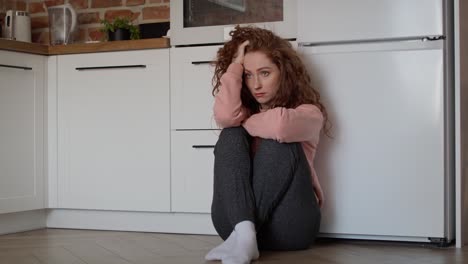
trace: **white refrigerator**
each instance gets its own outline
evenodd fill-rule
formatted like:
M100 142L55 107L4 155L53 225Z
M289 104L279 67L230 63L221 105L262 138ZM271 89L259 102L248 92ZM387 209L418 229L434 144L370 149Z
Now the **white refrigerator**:
M320 92L332 125L330 133L332 138L322 135L315 162L316 169L326 196L325 206L322 211L321 232L323 236L346 238L426 242L447 245L454 237L454 132L453 93L452 10L451 0L298 0L298 49L306 64L314 84Z

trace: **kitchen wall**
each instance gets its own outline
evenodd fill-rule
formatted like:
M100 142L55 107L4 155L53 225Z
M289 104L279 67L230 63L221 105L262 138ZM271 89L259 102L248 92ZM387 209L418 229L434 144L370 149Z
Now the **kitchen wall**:
M125 16L132 17L134 24L165 22L169 22L169 16L170 0L0 0L0 24L3 25L3 21L6 10L12 9L28 11L31 17L32 37L32 42L45 44L49 44L48 21L47 7L69 3L74 7L78 14L78 19L79 29L74 36L75 42L80 42L102 40L105 34L99 30L103 27L99 21L102 19L110 19L120 16ZM249 7L249 12L240 17L238 12L222 6L214 4L215 0L210 1L198 1L194 2L192 12L197 12L206 8L211 11L205 13L201 20L195 21L193 26L198 26L197 23L205 25L216 25L225 23L227 16L231 18L231 24L237 24L239 19L243 21L258 20L267 21L282 20L282 0L266 0L262 1L248 0L245 2Z
M10 10L11 9L25 11L26 9L26 4L27 0L0 0L0 14L4 14L6 10Z
M99 30L102 26L99 21L102 19L111 19L118 16L131 16L134 24L161 22L169 22L169 0L26 0L25 8L29 12L31 17L32 37L33 42L49 44L47 7L69 3L74 7L78 14L79 30L75 37L75 42L81 42L97 40L101 40L105 35Z

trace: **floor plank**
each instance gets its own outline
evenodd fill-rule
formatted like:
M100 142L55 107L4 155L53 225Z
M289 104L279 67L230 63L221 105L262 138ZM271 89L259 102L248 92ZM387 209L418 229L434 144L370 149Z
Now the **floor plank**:
M69 245L63 246L75 256L82 260L88 264L132 264L119 256L95 243L86 243L84 244L80 243L78 244Z
M33 256L0 256L0 264L14 263L15 264L42 264L38 259Z
M178 264L221 263L204 261L204 256L210 249L223 241L218 236L198 235L165 234L161 233L127 232L83 230L60 229L43 229L0 236L0 264L127 264ZM458 249L453 247L441 248L426 244L351 240L321 239L307 250L282 252L263 251L259 260L252 263L282 264L286 263L297 264L313 263L318 264L392 264L396 263L415 264L463 264L468 263L468 248Z
M144 264L162 263L165 258L152 252L132 242L133 241L123 239L119 237L115 238L101 238L97 239L96 243L102 247L117 255L122 258L131 263Z
M31 250L32 254L42 263L47 264L62 264L66 263L75 264L88 264L76 256L75 256L69 251L62 247L52 247L48 248L33 249Z

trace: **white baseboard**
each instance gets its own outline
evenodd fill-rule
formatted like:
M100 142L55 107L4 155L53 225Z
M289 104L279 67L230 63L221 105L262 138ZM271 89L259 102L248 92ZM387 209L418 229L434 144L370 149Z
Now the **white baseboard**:
M417 242L428 243L431 241L426 237L414 237L398 236L370 235L348 234L336 234L320 233L319 236L320 237L334 238L341 239L349 239L366 240L385 241L406 242Z
M47 227L54 228L89 229L128 231L151 232L173 233L196 234L206 234L215 235L217 234L212 224L211 218L210 214L179 213L164 213L142 212L111 211L89 210L54 209L47 210Z
M0 214L0 235L6 234L26 231L45 228L46 226L46 214L45 210L33 210L31 211L26 211L14 213Z

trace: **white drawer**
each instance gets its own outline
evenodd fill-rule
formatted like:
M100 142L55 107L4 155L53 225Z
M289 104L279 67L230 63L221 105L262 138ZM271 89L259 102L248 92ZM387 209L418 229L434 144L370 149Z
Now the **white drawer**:
M216 144L220 130L206 130L204 131L172 131L171 170L172 181L171 188L171 198L172 202L171 211L176 212L210 213L213 190L213 167L214 159L213 152L215 143Z
M214 99L212 95L212 79L214 72L214 67L209 63L215 59L217 51L221 46L209 46L207 47L198 47L176 48L171 48L171 127L173 130L178 129L216 129L217 127L214 121L212 111Z

